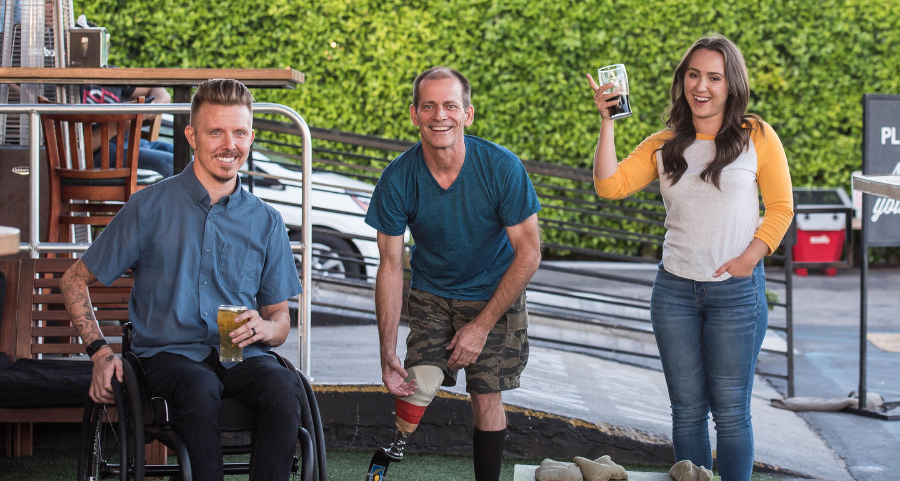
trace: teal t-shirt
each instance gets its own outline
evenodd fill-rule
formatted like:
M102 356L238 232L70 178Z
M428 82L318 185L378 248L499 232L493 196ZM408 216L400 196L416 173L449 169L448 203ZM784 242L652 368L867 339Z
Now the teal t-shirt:
M477 137L466 135L466 159L457 179L446 191L436 181L425 163L420 142L398 157L385 169L374 190L365 221L378 231L391 236L402 235L408 225L415 243L410 261L412 270L411 286L447 298L474 300L489 300L515 255L504 227L517 225L541 209L537 195L521 161L507 149Z

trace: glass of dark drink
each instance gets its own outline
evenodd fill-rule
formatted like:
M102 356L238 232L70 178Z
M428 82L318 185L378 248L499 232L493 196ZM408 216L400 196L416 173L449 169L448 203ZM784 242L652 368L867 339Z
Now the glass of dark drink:
M598 69L599 85L604 85L612 82L614 85L611 89L607 90L607 93L618 91L621 95L610 98L610 101L618 100L617 104L609 108L609 111L611 119L619 119L628 117L632 115L632 111L630 103L628 81L624 64L616 64Z

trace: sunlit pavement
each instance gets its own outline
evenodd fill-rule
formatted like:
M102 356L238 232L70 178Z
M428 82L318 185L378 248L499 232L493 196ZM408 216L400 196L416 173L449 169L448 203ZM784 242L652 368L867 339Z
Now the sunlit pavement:
M775 388L768 381L757 376L753 392L752 407L757 462L829 480L886 480L900 471L900 422L886 422L843 413L793 413L770 407L769 399L783 397L783 383L775 382ZM663 375L660 371L618 363L582 354L532 346L530 362L523 376L521 388L504 394L505 403L577 418L594 423L630 429L653 436L671 437L668 401ZM830 279L814 272L809 278L794 277L795 370L796 396L843 397L858 386L859 275L853 271L843 271ZM372 325L314 327L312 335L312 373L315 383L380 383L377 329ZM900 270L873 270L870 277L869 332L900 332ZM883 395L888 400L900 400L900 354L882 352L869 343L868 388ZM297 332L293 329L289 342L277 350L296 361ZM402 359L406 328L401 326L399 352ZM464 392L463 376L453 391ZM771 322L779 322L777 313Z
M634 430L636 438L646 434L655 437L671 437L667 394L662 372L621 364L571 352L535 347L523 376L521 388L504 394L504 401L509 404L576 418L591 422ZM825 479L850 480L840 461L808 425L796 414L770 407L767 400L780 395L765 382L757 377L752 401L753 421L756 434L756 461ZM311 370L315 383L379 384L381 376L378 355L378 339L376 326L337 326L313 328ZM296 330L287 343L277 350L296 359ZM464 394L464 378L460 376L460 384L450 390ZM401 326L400 339L405 336L407 329ZM403 356L402 342L399 355Z

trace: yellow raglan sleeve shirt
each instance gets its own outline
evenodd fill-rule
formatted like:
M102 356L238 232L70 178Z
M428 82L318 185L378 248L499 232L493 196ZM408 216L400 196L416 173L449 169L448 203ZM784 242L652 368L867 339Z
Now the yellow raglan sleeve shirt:
M658 177L658 171L655 151L662 146L665 141L673 135L668 131L662 131L647 138L627 157L619 163L617 171L609 178L601 180L594 178L595 190L600 197L611 199L622 199L640 191Z
M793 215L793 203L791 181L787 160L783 147L775 131L766 123L762 122L751 133L757 160L756 170L757 181L765 209L765 217L754 235L767 244L770 254L777 248L790 225ZM595 190L600 197L611 199L622 199L640 191L659 176L659 171L656 152L673 134L669 131L661 131L647 138L627 157L619 164L616 172L608 178L602 180L594 178Z
M769 248L769 255L775 251L789 228L793 217L793 199L792 186L788 163L781 141L775 132L769 124L762 122L761 128L755 129L751 135L756 149L757 159L757 180L765 209L764 219L754 236L766 243Z

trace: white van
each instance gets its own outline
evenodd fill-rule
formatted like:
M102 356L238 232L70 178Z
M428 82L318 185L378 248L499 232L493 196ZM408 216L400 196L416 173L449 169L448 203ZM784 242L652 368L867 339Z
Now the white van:
M364 218L374 186L352 178L332 172L314 171L312 175L312 234L313 250L312 275L317 276L373 282L376 274L379 256L376 241L376 230L364 223ZM300 226L302 222L302 174L299 166L274 162L261 153L253 151L253 171L289 179L274 179L255 177L253 193L280 212L287 227L291 241L301 241ZM249 189L248 175L241 174L242 186ZM298 252L295 257L299 269L301 256ZM242 171L248 171L249 162L242 167Z

